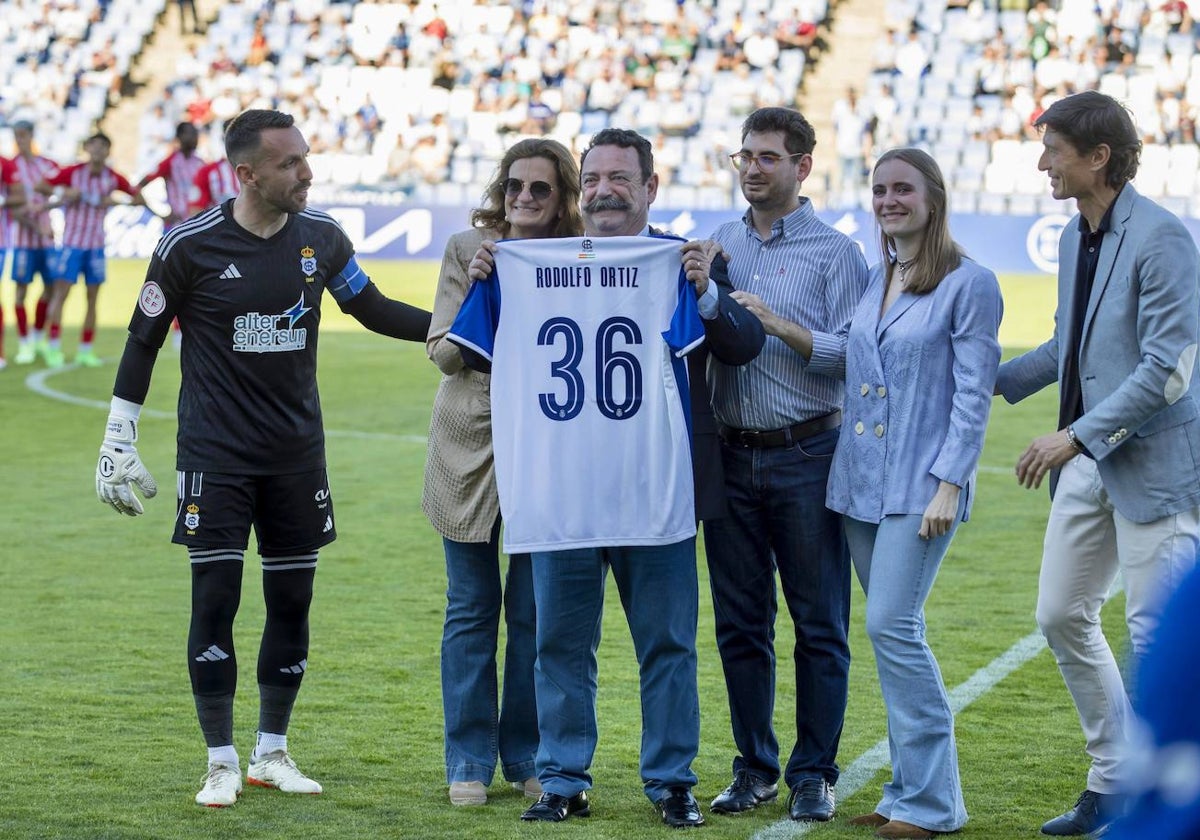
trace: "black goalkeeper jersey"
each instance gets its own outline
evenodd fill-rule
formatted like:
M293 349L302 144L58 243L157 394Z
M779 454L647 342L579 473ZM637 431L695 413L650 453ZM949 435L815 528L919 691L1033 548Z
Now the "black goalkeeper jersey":
M324 436L316 376L321 298L327 287L342 306L368 282L353 259L353 246L341 227L328 215L312 209L291 215L283 228L267 240L250 233L232 219L232 199L197 216L164 235L154 253L128 330L149 345L160 348L176 316L184 335L178 413L177 470L256 475L299 473L325 467Z

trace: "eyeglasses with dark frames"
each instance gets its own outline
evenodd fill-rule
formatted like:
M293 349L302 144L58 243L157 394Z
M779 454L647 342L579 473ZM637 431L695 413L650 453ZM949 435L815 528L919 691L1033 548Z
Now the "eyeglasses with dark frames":
M535 201L543 201L550 197L554 190L552 185L544 181L535 181L528 183L516 178L507 178L503 184L505 194L510 197L518 197L524 192L527 185L530 194Z
M746 152L738 152L730 155L729 157L734 168L739 171L747 171L752 163L757 165L760 171L766 174L772 173L781 161L803 156L804 152L784 156L768 153L756 155Z

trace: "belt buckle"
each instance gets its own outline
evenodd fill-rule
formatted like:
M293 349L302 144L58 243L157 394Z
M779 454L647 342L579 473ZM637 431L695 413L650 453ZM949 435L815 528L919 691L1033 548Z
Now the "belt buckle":
M760 442L761 434L760 430L748 429L742 429L737 432L737 439L739 444L745 448L757 448Z

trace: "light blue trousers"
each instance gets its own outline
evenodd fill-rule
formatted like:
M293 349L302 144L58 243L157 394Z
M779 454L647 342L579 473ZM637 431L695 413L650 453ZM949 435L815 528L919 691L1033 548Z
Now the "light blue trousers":
M876 813L941 833L959 829L968 821L959 774L952 713L940 670L925 637L924 606L959 520L947 535L927 540L918 537L921 515L886 516L878 525L845 517L845 531L856 573L867 597L866 629L873 646L882 693L887 712L889 748L893 772L892 780L885 784Z

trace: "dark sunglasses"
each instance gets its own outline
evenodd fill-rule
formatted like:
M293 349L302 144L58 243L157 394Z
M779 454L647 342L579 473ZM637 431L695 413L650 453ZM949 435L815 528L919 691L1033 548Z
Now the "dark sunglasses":
M545 201L555 190L549 183L542 181L534 181L528 184L529 191L534 200ZM515 178L508 178L503 183L505 194L510 197L516 197L522 194L526 187L526 182Z

